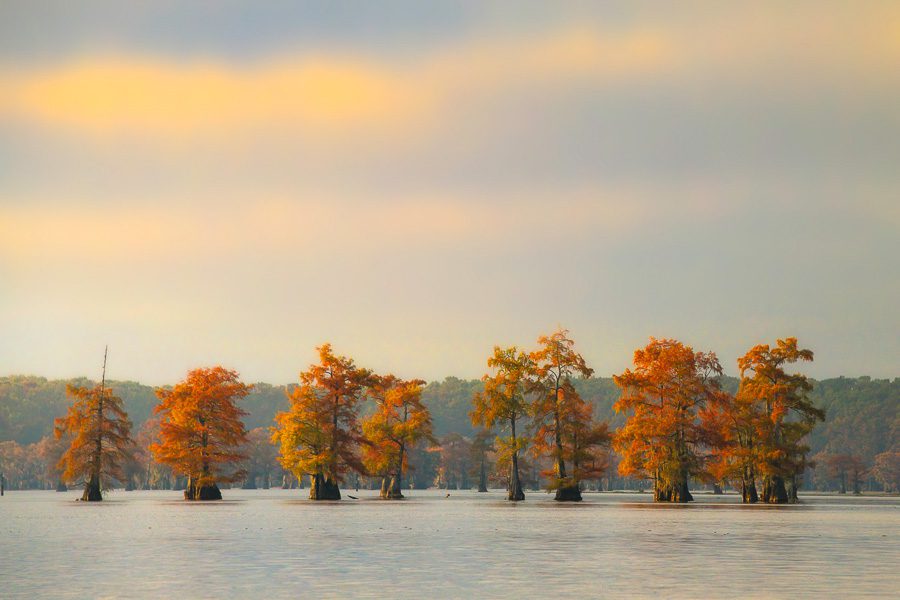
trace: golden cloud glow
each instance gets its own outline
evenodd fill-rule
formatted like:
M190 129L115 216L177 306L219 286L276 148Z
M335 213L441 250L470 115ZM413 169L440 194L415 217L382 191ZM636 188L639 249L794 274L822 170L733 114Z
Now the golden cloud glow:
M104 135L125 133L154 137L204 135L250 129L287 127L327 135L379 126L394 131L403 124L421 125L460 96L489 95L518 84L557 83L571 77L620 77L666 66L670 56L662 39L645 31L611 38L586 29L557 31L540 39L513 39L475 43L431 55L406 68L359 59L320 56L280 58L245 68L217 62L184 63L129 57L96 56L3 78L6 101L0 101L0 109L19 118Z
M99 57L86 59L38 74L33 74L11 85L14 108L21 116L47 123L84 129L96 133L110 133L129 130L166 135L195 132L209 133L223 126L228 128L283 124L325 128L357 125L361 122L381 120L415 111L415 98L387 73L367 65L320 61L307 61L301 64L280 63L247 70L235 69L219 64L171 64L148 60Z

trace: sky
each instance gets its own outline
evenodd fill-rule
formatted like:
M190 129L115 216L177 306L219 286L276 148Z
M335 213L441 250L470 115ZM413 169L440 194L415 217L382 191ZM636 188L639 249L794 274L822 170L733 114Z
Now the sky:
M565 326L598 376L619 373L650 336L676 338L702 351L715 350L728 373L737 374L735 359L754 345L793 335L817 356L803 371L815 377L846 376L900 377L900 7L896 2L378 2L59 2L7 0L0 5L0 373L98 377L104 345L110 345L109 377L162 385L181 379L189 368L218 364L237 369L246 381L293 382L324 341L368 368L412 378L479 377L494 345L534 346L537 336Z

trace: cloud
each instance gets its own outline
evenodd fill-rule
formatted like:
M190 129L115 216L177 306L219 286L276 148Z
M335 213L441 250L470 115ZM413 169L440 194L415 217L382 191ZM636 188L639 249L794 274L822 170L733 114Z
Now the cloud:
M320 137L379 130L396 133L405 126L420 127L438 119L457 98L483 97L520 86L555 85L583 78L619 78L666 67L670 56L663 40L651 32L636 31L623 35L607 35L586 28L553 31L543 36L484 40L429 53L408 64L379 62L362 57L319 54L276 56L246 67L213 60L183 62L125 55L84 56L53 66L9 74L2 79L5 99L0 106L7 115L52 127L67 128L97 136L135 135L153 138L215 137L256 130L293 130Z
M374 251L387 257L416 247L423 251L461 246L481 246L490 254L506 243L518 246L538 237L561 239L602 234L609 236L622 235L663 212L643 190L582 188L490 197L459 197L447 194L358 198L312 194L303 198L291 198L258 192L254 196L193 198L156 206L124 200L116 206L93 206L88 202L71 201L67 207L22 199L4 208L0 228L0 254L13 269L34 273L43 265L114 265L224 261L247 254L264 257L290 256L301 262L317 260L325 251L343 255ZM697 214L706 210L700 205L695 206Z
M775 6L704 11L688 20L648 16L629 24L609 24L594 18L556 24L542 31L488 32L415 49L403 56L334 49L279 51L251 61L236 62L214 56L177 59L128 50L71 56L57 63L9 68L0 77L0 118L51 131L65 131L100 141L129 139L220 144L250 135L255 137L292 136L313 144L397 143L408 138L428 139L434 130L485 118L479 107L501 104L513 109L543 95L598 88L609 93L650 84L706 97L735 84L739 93L820 94L823 87L854 97L877 97L871 91L897 85L896 71L900 70L900 13L889 5L874 4L869 11L787 9Z

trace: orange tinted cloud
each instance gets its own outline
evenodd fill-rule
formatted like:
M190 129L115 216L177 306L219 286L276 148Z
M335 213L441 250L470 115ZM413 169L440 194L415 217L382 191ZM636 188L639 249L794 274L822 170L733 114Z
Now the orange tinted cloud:
M79 264L179 263L186 259L201 261L251 253L269 257L292 256L299 260L318 256L325 247L344 253L406 251L414 247L420 248L477 244L488 248L542 236L623 235L661 211L651 205L644 190L584 188L506 197L460 198L444 195L361 199L316 196L300 200L271 197L265 200L210 198L155 207L125 202L116 207L93 207L77 202L68 208L23 202L3 209L0 224L0 254L13 269L34 270L42 265ZM548 222L547 207L553 205L553 220ZM690 208L681 203L680 212Z
M315 56L281 57L246 67L211 61L178 62L127 56L89 56L40 70L15 73L2 79L6 100L0 100L0 110L21 119L101 135L125 133L153 137L179 137L285 127L316 135L332 135L374 128L395 132L404 125L418 127L439 116L459 95L475 98L524 84L560 84L572 78L621 77L666 67L673 57L662 37L643 31L611 36L587 29L565 29L538 38L528 37L478 41L433 53L405 67L353 57Z
M210 133L224 126L230 129L283 124L326 129L355 125L364 122L388 120L414 111L417 100L390 74L369 65L310 60L295 64L283 62L247 70L214 63L174 63L132 58L96 57L82 59L44 72L29 74L12 84L12 110L23 117L46 123L78 128L94 133L129 131L165 136L189 133Z

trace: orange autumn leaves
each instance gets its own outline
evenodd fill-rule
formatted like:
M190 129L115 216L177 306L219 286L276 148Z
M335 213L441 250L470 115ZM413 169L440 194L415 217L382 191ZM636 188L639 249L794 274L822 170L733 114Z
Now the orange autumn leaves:
M650 344L634 352L634 367L613 378L623 392L614 407L617 412L630 411L630 418L615 437L615 449L623 456L618 469L623 475L651 478L654 482L654 498L658 501L685 502L693 499L688 489L688 480L705 475L705 449L713 443L707 413L715 404L727 402L727 396L721 389L716 377L723 373L715 354L699 352L675 340L668 339L658 340L651 338Z
M289 394L290 410L276 414L276 428L273 434L273 441L281 446L281 464L299 477L308 474L311 478L311 499L340 499L339 485L349 470L363 470L358 448L363 439L358 419L358 406L366 389L371 383L372 373L368 370L357 367L352 359L334 354L329 343L318 348L320 362L312 365L300 375L300 385Z
M197 369L189 372L187 378L170 389L161 388L156 391L161 403L154 410L160 417L159 443L151 444L150 449L157 461L188 477L188 485L184 496L188 499L209 499L201 496L212 493L212 498L221 497L216 487L216 482L233 482L243 477L244 472L233 467L247 457L238 450L248 441L246 429L241 419L246 413L235 403L246 396L252 387L240 382L237 372L217 366L212 368Z
M737 361L742 375L737 395L732 395L721 389L718 378L723 371L714 353L697 352L675 340L651 339L649 346L634 352L634 367L613 378L623 391L615 410L629 413L628 421L615 437L615 449L623 456L618 469L624 475L653 479L655 500L681 502L692 500L687 485L690 478L715 483L729 483L740 489L744 503L783 503L795 500L799 479L807 465L805 439L817 421L824 419L824 413L813 406L807 395L812 386L804 375L786 373L785 366L794 362L812 360L813 352L798 348L796 337L778 340L776 346L758 345ZM758 495L757 484L762 485L762 493Z
M66 416L55 421L54 435L57 440L70 439L68 447L61 456L58 465L63 480L70 482L84 480L85 490L82 501L98 501L102 499L101 491L111 480L124 480L123 467L132 454L131 425L120 398L102 384L91 388L68 385L66 389L67 394L75 400L69 408Z
M278 413L272 440L281 447L281 464L299 477L309 474L311 482L310 498L315 500L340 499L339 485L349 472L370 473L383 477L382 497L401 498L401 478L410 466L405 459L409 448L420 440L431 438L431 417L421 400L423 380L403 381L391 375L379 376L366 369L357 367L352 359L334 354L329 343L318 348L319 360L300 375L300 385L288 396L291 404L288 411ZM376 410L362 425L359 419L359 405L367 397L376 401Z
M149 444L149 448L157 462L170 466L174 472L188 477L185 499L221 499L216 483L233 482L243 477L244 472L234 466L246 458L239 450L249 440L241 418L247 414L235 404L248 394L252 387L241 383L236 372L217 366L190 371L185 380L170 388L159 388L155 391L161 403L154 410L159 416L158 441ZM125 469L136 449L131 436L131 425L120 398L101 384L93 388L67 387L67 393L75 399L65 418L57 419L55 433L57 439L72 439L58 464L65 481L85 480L85 500L102 500L101 487L109 487L110 481L126 481Z
M508 501L524 501L519 472L519 455L528 445L537 460L549 460L552 466L542 473L549 479L548 489L555 491L555 499L561 501L577 501L581 499L580 482L587 479L597 479L604 473L608 462L606 447L610 439L606 424L594 422L592 405L579 395L573 383L575 377L589 377L593 372L578 352L567 330L560 329L551 334L539 337L537 350L527 353L515 347L504 348L497 346L486 364L494 371L483 376L484 391L474 394L474 409L470 414L473 424L497 428L508 435L498 435L499 463L510 466L507 481ZM520 435L520 420L527 429L528 435Z
M377 379L371 390L378 409L363 422L363 432L367 442L363 447L363 461L368 473L382 476L381 497L395 499L402 498L402 477L409 470L408 451L421 440L433 440L430 410L422 403L422 392L425 384L423 380L405 381L389 375Z
M515 347L495 347L480 391L473 396L472 423L485 428L482 458L490 451L507 471L508 500L524 500L519 469L527 450L558 501L580 501L582 481L601 479L610 463L610 447L620 455L618 470L624 476L653 480L656 501L690 502L689 482L700 481L740 489L744 502L780 503L795 500L800 477L809 464L806 437L823 414L807 397L812 385L805 376L787 372L788 365L813 359L812 351L800 348L795 337L778 340L775 346L757 345L737 361L742 380L735 395L721 388L722 366L712 352L699 352L675 339L655 339L634 353L634 366L613 378L622 391L614 409L627 415L626 423L613 434L594 417L593 404L580 396L574 381L593 373L564 328L538 338L536 348L529 352ZM340 499L340 484L352 473L382 478L383 498L402 498L403 477L413 468L408 457L434 441L431 416L422 398L425 382L376 374L333 352L329 343L318 348L319 359L300 375L300 384L288 390L289 409L276 415L271 440L279 447L281 465L299 477L310 476L312 499ZM236 372L219 366L193 370L175 387L157 389L158 441L148 445L156 460L187 479L186 499L221 499L216 483L240 481L248 436L242 420L246 413L237 405L253 388L241 382ZM88 481L85 494L99 500L101 481L121 480L135 447L121 400L102 385L92 388L68 388L74 401L66 418L57 420L56 435L69 446L59 463L65 479Z

